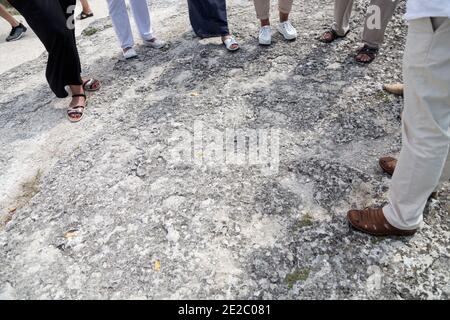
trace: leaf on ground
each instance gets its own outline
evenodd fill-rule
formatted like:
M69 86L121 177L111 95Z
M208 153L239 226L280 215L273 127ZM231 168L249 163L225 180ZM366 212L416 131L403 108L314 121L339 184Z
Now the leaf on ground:
M161 267L161 264L160 260L156 260L154 264L154 270L156 271L160 271Z

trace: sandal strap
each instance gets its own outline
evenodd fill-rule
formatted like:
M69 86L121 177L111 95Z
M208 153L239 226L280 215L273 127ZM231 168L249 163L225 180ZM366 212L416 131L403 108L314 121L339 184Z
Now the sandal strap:
M100 81L94 78L87 79L89 80L84 81L82 85L85 90L88 91L96 91L99 89L100 85ZM93 88L94 84L96 88Z
M341 36L332 28L331 28L326 32L330 32L333 36L334 39L342 37L343 37L345 36Z
M232 45L238 45L238 43L234 37L232 36L230 36L230 37L223 41L223 42L228 49L230 49Z
M75 106L77 107L72 107L66 111L70 114L71 113L83 113L85 108L84 106ZM84 109L80 111L78 109Z
M92 85L92 83L96 80L92 78L89 79L84 82L83 83L83 87Z
M358 49L358 54L362 54L375 55L379 52L379 49L377 48L370 47L366 45L365 44L362 48Z
M330 30L325 31L323 35L322 34L322 39L327 42L332 42L337 39L344 38L347 36L350 31L350 29L348 30L347 31L344 35L339 35L332 27L328 29ZM324 40L323 37L326 34L331 34L331 39L327 40Z
M87 99L86 94L74 94L72 95L73 99L75 97L82 97L86 99L86 97Z
M75 106L77 107L73 107L67 110L67 114L70 116L71 115L83 115L84 113L84 111L85 107L83 106ZM82 110L79 110L80 109Z

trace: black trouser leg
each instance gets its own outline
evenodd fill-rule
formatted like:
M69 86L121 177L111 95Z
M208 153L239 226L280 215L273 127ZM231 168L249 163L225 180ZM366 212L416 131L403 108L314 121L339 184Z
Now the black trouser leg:
M68 85L82 85L81 72L81 67L76 44L74 28L69 28L73 23L73 9L77 0L10 0L9 2L19 11L44 45L49 54L46 73L47 80L52 90L58 97L62 98L67 97L68 94L64 88Z
M195 33L199 36L204 38L209 37L224 36L229 34L227 15L226 0L188 0L190 21Z

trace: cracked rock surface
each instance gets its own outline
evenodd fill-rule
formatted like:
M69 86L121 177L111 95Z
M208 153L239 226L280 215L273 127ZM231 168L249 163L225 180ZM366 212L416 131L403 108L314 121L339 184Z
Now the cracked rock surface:
M229 299L311 299L316 298L411 299L450 299L450 197L447 191L427 206L423 228L412 238L374 238L350 230L344 217L348 209L384 204L390 180L377 166L378 156L398 153L401 147L400 128L403 99L382 93L382 83L401 81L401 65L406 27L402 17L405 4L401 4L388 28L386 42L377 61L367 67L356 64L352 55L359 44L361 25L368 1L356 1L350 36L329 46L315 39L332 21L333 1L312 0L296 1L292 19L300 34L296 42L285 42L276 34L271 48L257 46L257 23L252 2L228 0L230 25L242 48L232 55L225 51L218 39L200 40L190 30L185 2L173 0L152 1L152 14L156 33L170 42L162 51L138 47L139 59L121 62L115 37L108 18L95 21L78 39L84 71L103 80L101 92L91 95L84 120L73 125L64 118L67 101L54 98L44 79L46 55L3 73L0 85L0 211L0 299L121 299L125 298L166 299L224 298ZM257 165L212 162L208 165L197 162L200 155L193 152L194 161L174 162L178 131L195 138L194 122L200 122L205 130L279 130L279 171L269 174Z

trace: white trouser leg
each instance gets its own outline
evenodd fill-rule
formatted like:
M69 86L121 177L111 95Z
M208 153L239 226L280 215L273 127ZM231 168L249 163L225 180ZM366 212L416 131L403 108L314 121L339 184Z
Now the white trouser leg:
M438 189L440 189L443 185L444 183L449 182L450 178L450 151L449 149L449 153L447 156L446 165L445 163L444 169L439 182L439 186Z
M130 0L130 2L134 18L135 21L140 34L143 40L150 40L153 38L153 34L150 15L149 9L148 5L147 0Z
M450 18L442 19L436 31L432 26L436 19L425 18L410 21L404 60L405 108L403 115L403 127L402 150L393 176L389 193L389 204L383 209L386 219L395 227L406 230L418 229L423 218L423 211L429 196L438 185L440 180L448 169L446 165L448 159L450 140Z
M125 0L107 0L108 4L109 13L117 36L122 49L134 47L134 42L129 18L125 2Z

